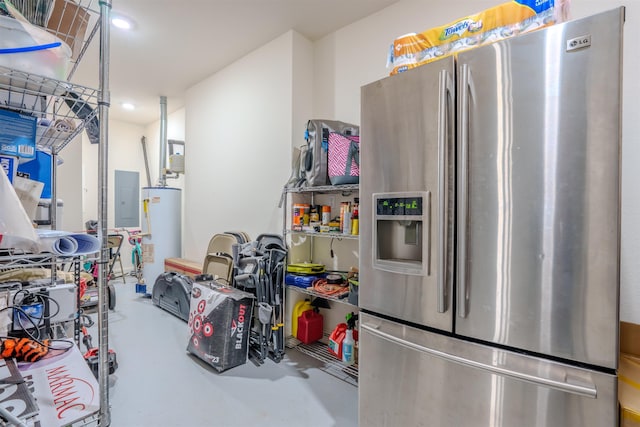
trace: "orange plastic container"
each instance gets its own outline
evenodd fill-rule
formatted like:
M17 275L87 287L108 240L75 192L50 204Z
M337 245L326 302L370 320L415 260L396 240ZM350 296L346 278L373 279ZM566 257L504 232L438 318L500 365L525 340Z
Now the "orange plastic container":
M329 352L342 361L342 343L346 335L346 331L348 327L346 323L339 323L332 332L329 338L329 342L328 347ZM353 334L354 341L358 341L358 331L354 329Z

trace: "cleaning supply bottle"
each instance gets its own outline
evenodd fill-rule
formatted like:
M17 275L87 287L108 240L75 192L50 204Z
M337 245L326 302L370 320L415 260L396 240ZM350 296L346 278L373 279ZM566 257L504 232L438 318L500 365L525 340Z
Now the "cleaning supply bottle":
M343 339L342 346L342 360L344 364L348 365L352 365L354 362L354 348L355 342L353 336L353 329L347 328L345 338Z
M353 313L349 313L346 317L347 321L347 328L344 339L342 341L342 360L346 365L350 365L354 364L355 358L355 342L353 334L353 330L358 316Z

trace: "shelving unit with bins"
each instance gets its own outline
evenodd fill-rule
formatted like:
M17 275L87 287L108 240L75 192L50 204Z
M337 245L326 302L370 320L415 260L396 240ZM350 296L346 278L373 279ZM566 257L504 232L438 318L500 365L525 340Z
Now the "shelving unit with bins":
M332 205L332 217L337 217L341 201L352 201L359 196L359 185L338 185L331 186L292 188L286 190L286 196L283 223L283 233L286 237L289 248L289 256L288 263L307 262L320 263L326 265L328 271L346 271L353 266L358 267L359 235L292 230L292 207L294 203ZM285 319L291 319L291 313L296 302L309 297L325 300L331 308L321 309L324 319L324 340L306 345L291 335L291 321L286 322L287 346L309 355L323 362L326 372L357 387L358 365L346 366L328 352L327 344L330 331L339 323L344 322L346 314L350 312L358 313L358 306L349 303L346 297L340 298L320 294L310 289L287 285L286 304L288 315Z
M96 260L85 256L78 256L61 258L48 253L38 254L32 254L17 250L7 250L3 249L0 255L0 274L13 270L29 268L41 268L45 269L52 268L55 280L57 268L63 269L70 266L69 270L73 275L74 283L78 284L80 280L81 263L88 260ZM73 339L76 345L80 346L80 319L77 315L73 322ZM76 306L81 307L80 293L76 292ZM64 325L60 324L61 329L64 330ZM55 338L59 338L63 335L56 335ZM59 330L55 328L54 333Z
M65 30L75 28L76 24L87 28L84 39L76 41L75 36L60 37L69 44L80 46L79 53L71 62L67 80L71 79L94 36L99 33L100 52L99 67L99 88L95 89L7 67L0 65L0 97L3 101L0 107L42 119L37 127L37 147L48 149L52 157L52 192L51 227L56 229L56 174L57 156L70 142L84 130L90 128L94 135L99 134L98 178L99 228L102 244L99 259L100 265L108 266L107 229L107 194L108 112L110 99L109 88L109 51L111 0L75 0L75 3L64 3L64 10L69 13L63 22L61 18L60 28L48 29L59 36L65 36ZM71 425L110 425L108 391L108 300L106 269L101 267L98 282L98 318L99 340L98 378L100 398L100 409ZM0 270L29 267L51 267L51 277L55 280L57 267L64 263L73 262L75 280L79 283L81 258L63 259L45 254L30 254L15 250L4 251L0 259ZM74 339L79 344L79 327L76 320Z

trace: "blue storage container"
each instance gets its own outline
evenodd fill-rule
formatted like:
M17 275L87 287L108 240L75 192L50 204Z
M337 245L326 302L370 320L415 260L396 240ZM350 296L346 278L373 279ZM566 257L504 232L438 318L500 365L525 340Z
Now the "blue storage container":
M52 172L52 157L50 153L38 149L34 160L19 164L17 170L17 174L20 176L44 183L44 186L41 198L46 199L50 199L52 196L51 190Z
M21 162L31 160L35 158L36 118L25 114L21 114L8 110L0 109L0 154L19 157Z
M0 168L4 170L7 175L9 179L9 182L13 184L14 179L16 175L17 166L18 162L18 158L13 156L0 155Z
M303 288L307 288L312 286L313 282L318 279L326 277L326 273L315 275L298 275L290 273L285 274L285 284Z

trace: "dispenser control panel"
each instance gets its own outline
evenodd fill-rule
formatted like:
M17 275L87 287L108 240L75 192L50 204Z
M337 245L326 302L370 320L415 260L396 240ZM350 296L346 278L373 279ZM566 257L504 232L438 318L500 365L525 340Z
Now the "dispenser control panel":
M384 271L405 275L430 275L429 265L430 221L429 215L430 209L430 191L416 192L373 193L373 241L374 245L373 260L373 267Z
M377 206L376 211L377 215L407 216L408 215L415 216L413 215L422 216L423 212L423 197L396 197L394 198L380 198L376 199Z

